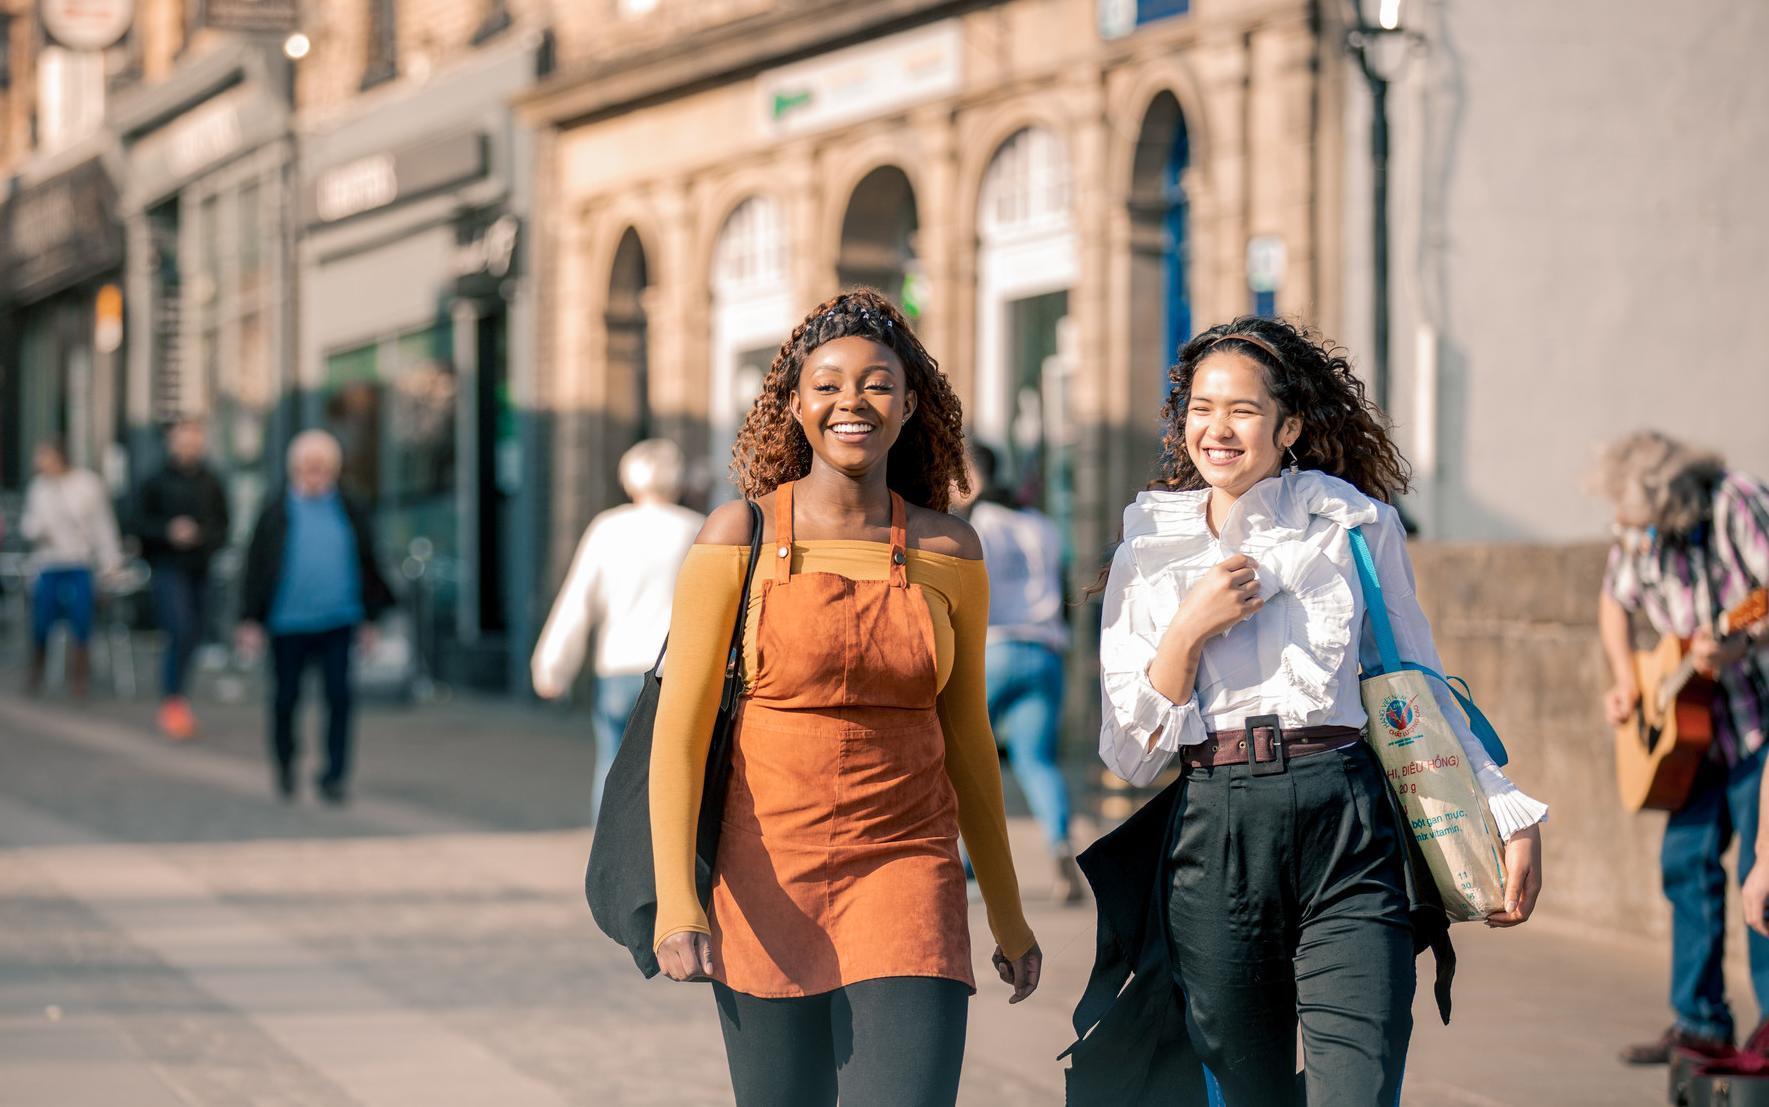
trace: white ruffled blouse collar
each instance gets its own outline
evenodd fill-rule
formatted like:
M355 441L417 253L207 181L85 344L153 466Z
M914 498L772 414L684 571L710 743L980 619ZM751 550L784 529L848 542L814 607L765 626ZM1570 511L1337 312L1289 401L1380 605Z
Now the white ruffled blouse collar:
M1222 527L1221 550L1244 553L1255 560L1267 609L1260 622L1280 631L1276 652L1264 661L1279 672L1312 723L1331 711L1333 680L1351 648L1356 605L1348 574L1316 544L1304 540L1313 518L1325 518L1347 529L1377 522L1377 505L1347 481L1313 470L1282 474L1261 481L1236 501ZM1174 554L1185 548L1194 556L1211 549L1207 512L1208 491L1145 491L1125 510L1124 539L1140 546L1154 545ZM1294 602L1273 603L1281 595Z
M1245 493L1230 510L1220 537L1224 548L1245 552L1249 545L1266 546L1303 536L1313 516L1325 517L1347 528L1376 523L1376 503L1347 481L1312 469L1266 478ZM1123 538L1210 536L1206 512L1209 489L1189 491L1144 491L1125 509Z

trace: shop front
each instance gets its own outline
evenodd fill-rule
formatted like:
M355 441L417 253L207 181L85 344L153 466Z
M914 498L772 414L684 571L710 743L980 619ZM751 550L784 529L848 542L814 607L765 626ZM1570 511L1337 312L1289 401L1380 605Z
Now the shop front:
M123 238L116 216L116 188L104 155L95 152L70 166L34 179L21 178L13 195L0 209L0 243L6 244L0 267L0 487L16 492L29 478L33 445L51 438L65 443L73 464L105 473L116 492L124 479L120 364L121 300L118 285L123 256Z
M201 417L209 423L211 452L230 495L236 539L243 539L267 489L280 475L289 361L293 333L287 246L291 221L289 185L293 146L285 60L269 50L242 41L200 58L166 81L137 90L118 103L115 114L127 154L128 184L121 198L129 254L124 292L132 314L127 346L127 415L136 482L150 473L161 457L160 430L181 417Z
M374 507L380 544L412 581L415 644L430 677L491 689L508 686L532 634L531 592L523 467L533 455L520 414L521 367L529 357L531 290L523 275L530 149L502 105L533 81L543 56L540 44L515 42L478 54L458 71L436 75L418 96L376 107L306 140L301 188L301 423L331 429L344 445L346 487Z

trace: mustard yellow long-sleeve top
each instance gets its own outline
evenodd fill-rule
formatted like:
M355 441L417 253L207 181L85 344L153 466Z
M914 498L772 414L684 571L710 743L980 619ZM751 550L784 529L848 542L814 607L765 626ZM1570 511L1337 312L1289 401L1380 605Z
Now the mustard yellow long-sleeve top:
M654 944L680 932L711 933L694 884L694 841L712 729L722 686L727 651L749 554L748 546L693 545L678 577L660 702L654 727L650 779L650 805L658 908ZM928 604L934 632L939 693L936 706L945 739L947 772L957 797L959 827L984 899L990 930L1006 956L1015 959L1031 948L1035 939L1024 916L1008 841L998 756L987 713L984 655L989 603L987 574L982 561L914 549L907 551L906 570ZM856 580L886 580L889 547L876 542L802 539L793 546L792 572L831 572ZM755 629L761 609L765 563L758 572L746 615L743 667L746 683L755 671Z

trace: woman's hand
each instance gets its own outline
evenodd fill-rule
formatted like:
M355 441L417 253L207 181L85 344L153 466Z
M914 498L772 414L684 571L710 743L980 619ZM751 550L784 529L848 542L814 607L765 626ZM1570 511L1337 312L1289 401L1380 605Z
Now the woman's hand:
M1540 855L1540 824L1516 832L1506 845L1506 907L1504 911L1490 914L1485 922L1491 927L1508 927L1517 925L1530 918L1542 886Z
M661 971L673 981L686 981L704 979L712 975L713 970L710 937L698 932L688 931L670 935L659 945L656 954Z
M1014 990L1008 1002L1013 1005L1030 996L1037 988L1041 974L1042 952L1035 942L1024 954L1013 960L1006 958L1000 946L996 947L991 959L1002 981L1013 986Z
M1626 722L1631 718L1640 699L1640 693L1637 682L1630 676L1613 685L1604 696L1605 715L1612 726L1618 726Z
M1236 554L1222 561L1208 571L1186 594L1175 617L1175 623L1189 627L1200 642L1224 633L1257 612L1264 604L1260 597L1256 563L1246 555Z
M1760 851L1743 884L1742 895L1743 912L1748 927L1769 938L1769 920L1765 917L1769 910L1769 859Z

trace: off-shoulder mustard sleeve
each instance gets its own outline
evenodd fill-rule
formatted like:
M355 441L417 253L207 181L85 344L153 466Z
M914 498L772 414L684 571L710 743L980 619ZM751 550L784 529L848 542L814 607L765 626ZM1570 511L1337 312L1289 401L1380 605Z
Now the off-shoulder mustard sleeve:
M952 609L954 652L952 673L938 699L938 712L945 738L947 771L957 795L959 824L983 897L991 931L1006 957L1017 958L1033 946L1035 938L1024 916L1008 839L998 754L988 715L984 664L989 598L988 574L981 561L957 559L960 588Z
M676 583L662 689L653 734L649 797L657 905L654 947L673 934L690 931L710 934L709 924L696 892L694 843L712 729L723 684L725 657L737 612L749 547L695 544L689 551Z

